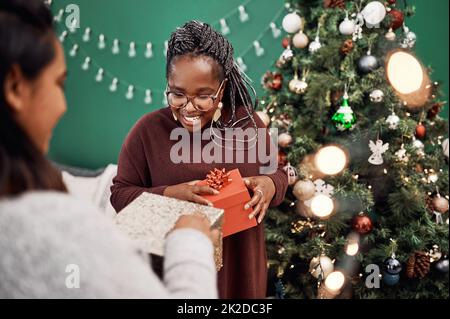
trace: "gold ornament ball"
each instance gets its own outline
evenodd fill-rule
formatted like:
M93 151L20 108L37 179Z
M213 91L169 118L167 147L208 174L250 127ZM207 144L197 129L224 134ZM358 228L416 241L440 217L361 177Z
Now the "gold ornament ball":
M285 148L289 146L292 142L293 139L291 135L287 133L283 133L278 136L278 143L280 147Z
M301 180L296 183L295 184L293 188L293 193L296 198L303 201L311 199L314 196L315 192L315 187L314 183L310 180Z
M301 31L294 35L292 42L295 48L297 48L301 49L307 47L309 40L307 36Z
M449 209L449 202L446 198L438 196L433 199L433 206L435 210L441 213L446 213Z

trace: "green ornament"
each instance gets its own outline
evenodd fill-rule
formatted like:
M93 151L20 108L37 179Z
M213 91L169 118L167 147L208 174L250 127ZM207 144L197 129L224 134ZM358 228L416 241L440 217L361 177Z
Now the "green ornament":
M337 111L332 117L332 121L336 127L339 131L351 130L353 129L356 122L356 117L348 103L348 97L345 93L343 103Z

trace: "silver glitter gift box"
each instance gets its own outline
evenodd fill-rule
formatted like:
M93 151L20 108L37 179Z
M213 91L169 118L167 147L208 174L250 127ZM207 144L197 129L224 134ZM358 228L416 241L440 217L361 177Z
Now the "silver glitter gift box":
M176 222L181 215L188 215L197 212L203 213L208 218L212 229L219 229L222 234L223 210L207 206L144 192L115 216L115 221L119 228L131 238L143 252L154 254L160 256L164 256L164 251L165 239L167 235L173 228ZM215 259L217 271L222 267L222 237L215 244Z

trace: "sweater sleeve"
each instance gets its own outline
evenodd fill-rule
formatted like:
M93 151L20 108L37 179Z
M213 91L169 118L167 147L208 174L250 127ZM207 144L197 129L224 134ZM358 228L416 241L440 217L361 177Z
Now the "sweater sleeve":
M173 298L217 298L217 279L213 256L213 247L209 239L203 234L198 231L186 228L173 231L167 238L164 266L164 282L166 287L169 291Z
M119 212L136 198L144 191L160 195L162 195L167 186L162 186L152 187L151 182L151 176L146 159L142 139L140 136L140 131L142 128L142 123L138 122L135 127L131 130L122 147L119 157L117 174L113 180L113 184L111 187L111 196L110 201L116 212Z
M287 175L283 168L282 163L278 162L277 157L278 154L270 154L274 161L276 157L277 164L277 168L275 172L271 174L265 174L270 178L271 178L275 186L276 191L274 196L269 206L272 207L280 205L284 199L287 190L288 184L288 180ZM273 150L278 150L278 147L274 145L272 139L269 134L269 130L266 130L266 145L267 149ZM257 124L259 128L265 127L264 125L256 113L254 113L254 117ZM272 147L269 145L272 144Z

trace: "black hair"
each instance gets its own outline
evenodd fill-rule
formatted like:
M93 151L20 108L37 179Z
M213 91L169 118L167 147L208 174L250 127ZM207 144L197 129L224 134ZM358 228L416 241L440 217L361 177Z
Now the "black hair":
M32 80L37 78L41 72L55 58L53 19L51 12L43 0L0 0L0 197L6 196L17 195L28 190L49 190L66 191L60 172L55 169L32 141L21 126L16 122L12 109L7 103L5 95L5 81L14 66L17 66L26 78Z
M220 123L225 127L230 127L244 120L251 120L254 124L253 111L256 109L258 101L254 90L245 74L241 73L233 58L233 48L230 42L221 34L215 30L208 24L197 21L189 21L181 27L176 29L172 34L168 43L166 70L166 77L168 78L171 70L172 64L177 57L189 55L196 56L204 56L212 58L219 65L219 80L222 81L225 77L228 81L224 92L223 101L224 105L231 107L231 114L228 123ZM244 107L247 114L246 118L236 119L236 109L239 107ZM251 89L255 97L254 104L247 88Z

